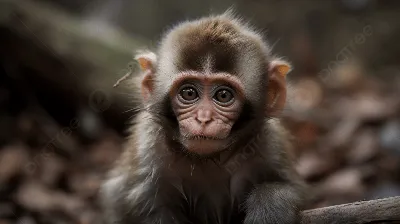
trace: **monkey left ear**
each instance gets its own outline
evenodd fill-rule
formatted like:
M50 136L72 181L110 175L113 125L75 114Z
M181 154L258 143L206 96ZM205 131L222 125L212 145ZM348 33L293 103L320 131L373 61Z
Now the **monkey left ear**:
M153 78L155 71L155 67L157 58L155 54L152 52L141 52L135 56L135 60L137 60L139 64L140 69L144 72L144 76L142 77L141 88L141 93L144 101L147 101L152 93L154 88L153 83Z
M289 63L285 61L279 60L274 60L269 64L268 75L267 100L267 106L266 110L267 116L273 117L274 116L278 116L284 108L286 100L286 75L291 71L291 67Z

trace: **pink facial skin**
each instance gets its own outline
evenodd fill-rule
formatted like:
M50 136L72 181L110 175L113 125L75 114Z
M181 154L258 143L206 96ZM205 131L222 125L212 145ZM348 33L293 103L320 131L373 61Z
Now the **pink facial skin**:
M193 72L181 73L174 81L170 93L173 108L178 120L181 134L181 143L186 147L188 151L199 154L208 154L217 152L225 149L231 129L238 118L243 104L243 84L235 77L226 73L208 74Z

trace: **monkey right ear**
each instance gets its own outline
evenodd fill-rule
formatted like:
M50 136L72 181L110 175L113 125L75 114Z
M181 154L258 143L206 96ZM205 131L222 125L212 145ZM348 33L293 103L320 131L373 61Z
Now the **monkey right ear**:
M135 57L135 60L138 61L140 69L144 72L144 76L142 77L141 88L141 93L144 101L147 101L151 95L153 91L154 86L153 82L153 78L155 70L156 62L157 58L155 54L152 52L146 51L148 52L142 52L138 53Z

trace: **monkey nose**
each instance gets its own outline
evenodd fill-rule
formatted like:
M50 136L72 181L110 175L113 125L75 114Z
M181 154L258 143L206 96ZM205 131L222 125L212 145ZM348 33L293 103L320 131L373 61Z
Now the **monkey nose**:
M200 123L202 124L200 125L204 125L210 122L211 120L212 122L212 114L210 110L198 110L198 111L196 115L196 120Z

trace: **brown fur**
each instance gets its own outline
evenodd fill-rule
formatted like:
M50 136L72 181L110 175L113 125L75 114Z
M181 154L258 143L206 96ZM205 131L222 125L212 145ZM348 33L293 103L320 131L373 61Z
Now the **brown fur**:
M164 37L158 52L158 59L154 75L151 79L155 81L154 93L149 101L145 103L139 115L135 118L131 136L119 161L102 187L101 194L108 223L129 224L127 223L150 224L157 223L232 224L295 223L303 203L302 181L294 170L292 162L287 153L289 146L288 139L278 120L265 117L264 108L266 104L269 62L273 59L268 46L256 32L238 20L233 18L229 12L224 15L209 17L192 22L185 22L176 27ZM198 157L188 154L174 139L179 133L169 110L168 89L175 74L188 70L205 72L223 71L239 77L245 85L245 93L248 103L241 113L243 122L232 132L232 146L225 151L209 157Z

